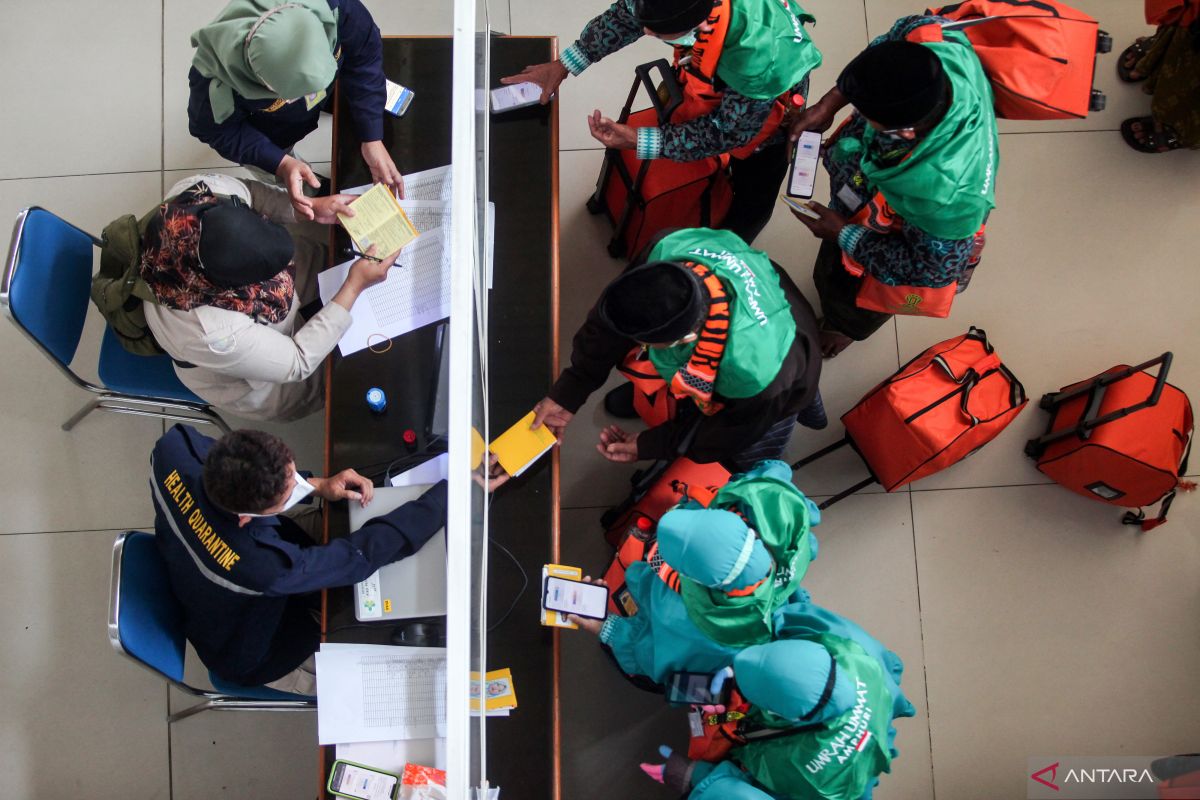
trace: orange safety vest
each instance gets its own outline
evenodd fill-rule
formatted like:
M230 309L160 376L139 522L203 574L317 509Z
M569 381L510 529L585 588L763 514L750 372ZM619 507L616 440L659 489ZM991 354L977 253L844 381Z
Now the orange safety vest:
M743 720L750 709L750 705L735 687L732 691L724 713L701 713L702 733L689 739L688 758L694 761L720 762L726 759L731 749L745 743L739 729Z
M714 113L722 100L724 93L716 88L716 71L727 37L734 0L718 0L706 22L713 28L709 33L697 32L695 45L691 47L676 46L674 61L681 85L683 101L674 115L673 122L684 122ZM759 133L749 143L729 152L732 157L742 159L750 155L781 126L788 110L791 96L789 91L775 100L771 112Z

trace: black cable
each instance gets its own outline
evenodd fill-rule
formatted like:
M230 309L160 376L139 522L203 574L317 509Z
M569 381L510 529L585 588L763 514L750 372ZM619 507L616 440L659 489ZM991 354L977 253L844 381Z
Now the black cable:
M489 626L487 630L489 633L503 623L512 613L528 587L529 583L528 575L516 557L503 545L493 539L489 535L489 542L498 548L507 555L517 568L521 575L523 583L522 587L516 594L507 610L496 622Z

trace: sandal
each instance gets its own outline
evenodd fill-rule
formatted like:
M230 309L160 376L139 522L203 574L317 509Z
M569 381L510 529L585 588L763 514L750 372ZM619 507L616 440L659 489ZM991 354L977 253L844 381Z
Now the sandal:
M1144 81L1149 77L1145 75L1134 76L1135 65L1145 56L1153 42L1154 36L1139 38L1121 53L1117 62L1117 73L1120 80L1129 83L1136 83Z
M1152 117L1136 117L1123 120L1120 130L1122 137L1131 148L1140 152L1154 154L1179 149L1182 145L1174 131L1167 126L1160 126L1155 123ZM1137 131L1132 127L1136 124L1141 124L1141 129Z

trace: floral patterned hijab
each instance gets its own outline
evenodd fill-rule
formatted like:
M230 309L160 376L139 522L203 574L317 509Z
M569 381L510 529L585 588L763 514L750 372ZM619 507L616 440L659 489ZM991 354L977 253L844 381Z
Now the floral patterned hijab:
M149 226L144 239L140 273L161 305L184 311L201 306L212 306L245 314L262 323L278 323L287 317L294 294L294 264L289 263L287 267L270 278L240 286L228 287L214 282L204 271L199 255L202 218L205 212L225 202L215 196L207 184L199 182L163 204Z

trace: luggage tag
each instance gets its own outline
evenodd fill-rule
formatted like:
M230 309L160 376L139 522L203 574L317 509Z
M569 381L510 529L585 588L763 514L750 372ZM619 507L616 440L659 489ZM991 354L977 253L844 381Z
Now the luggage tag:
M700 712L693 708L688 714L688 721L690 732L692 738L697 738L702 736L704 732L702 720Z
M850 184L846 183L836 194L837 199L848 209L851 216L859 211L866 202L851 188Z
M323 89L316 92L304 95L306 109L310 111L322 102L323 102L326 97L326 90Z

